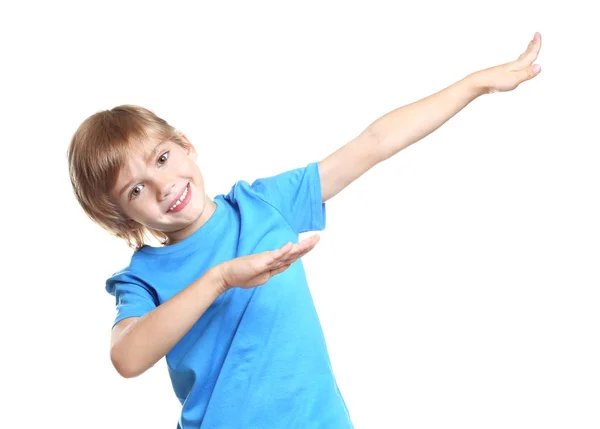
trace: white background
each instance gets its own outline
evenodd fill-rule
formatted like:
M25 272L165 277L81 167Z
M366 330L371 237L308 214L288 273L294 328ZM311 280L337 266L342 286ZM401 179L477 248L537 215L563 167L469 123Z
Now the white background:
M175 428L180 408L170 384L164 360L137 379L121 379L109 361L110 327L115 316L114 299L104 291L104 279L127 264L131 250L87 219L71 193L65 153L72 134L88 115L126 103L144 105L187 134L196 147L210 197L228 192L235 181L268 176L320 160L356 136L375 119L396 108L430 95L475 71L518 58L536 31L542 32L541 74L512 92L482 96L437 131L371 170L327 204L327 226L316 249L303 260L327 340L334 370L356 428L600 428L600 244L598 102L598 33L590 2L508 1L498 2L465 1L261 2L21 2L1 10L2 230L2 342L0 427L125 428Z

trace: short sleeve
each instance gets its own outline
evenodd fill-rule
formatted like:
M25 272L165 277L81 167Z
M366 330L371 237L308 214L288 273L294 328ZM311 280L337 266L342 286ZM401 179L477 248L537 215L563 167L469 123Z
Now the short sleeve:
M156 301L151 292L145 287L141 285L117 279L113 277L107 280L106 285L107 292L116 297L116 306L117 314L112 326L122 320L131 317L140 317L151 311L157 307Z
M292 170L270 177L255 180L251 186L252 190L268 203L276 208L297 234L309 231L319 231L324 229L326 224L326 207L322 200L322 195L318 163L310 163L305 167Z

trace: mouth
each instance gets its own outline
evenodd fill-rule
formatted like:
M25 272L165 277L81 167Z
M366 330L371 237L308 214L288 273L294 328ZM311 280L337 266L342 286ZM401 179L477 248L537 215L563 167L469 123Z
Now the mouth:
M173 200L168 210L167 209L167 213L171 213L178 212L184 209L187 205L191 198L191 190L189 182L178 196Z

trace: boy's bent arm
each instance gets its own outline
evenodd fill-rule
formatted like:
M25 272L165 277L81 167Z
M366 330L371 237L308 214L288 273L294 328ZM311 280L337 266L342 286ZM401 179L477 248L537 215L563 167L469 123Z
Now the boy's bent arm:
M110 355L112 363L119 374L126 378L132 378L141 374L151 367L170 351L175 345L191 328L207 309L218 297L224 290L221 278L217 270L211 269L179 293L142 317L134 317L125 319L116 324L112 331Z
M272 277L286 270L293 263L314 248L320 237L315 234L296 243L289 242L277 249L239 257L221 263L211 268L202 276L176 295L142 317L125 319L114 325L111 348L111 359L116 369L123 377L130 378L141 374L166 355L191 328L213 302L224 292L234 287L246 289L256 287L265 283Z

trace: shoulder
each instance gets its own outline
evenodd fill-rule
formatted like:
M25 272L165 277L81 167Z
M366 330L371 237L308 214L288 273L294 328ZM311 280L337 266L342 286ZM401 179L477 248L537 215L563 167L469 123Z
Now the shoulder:
M138 250L133 253L133 254L128 265L118 271L115 272L106 279L106 284L105 288L108 293L115 296L117 286L125 284L132 285L136 285L149 291L153 290L147 278L146 271L144 268L150 255L149 255L142 251Z
M310 188L314 185L319 183L319 171L317 162L311 162L308 165L283 171L278 173L259 177L251 181L241 180L235 183L225 198L233 202L243 199L248 196L254 196L270 203L272 198L277 195L286 196L298 192L302 187Z

